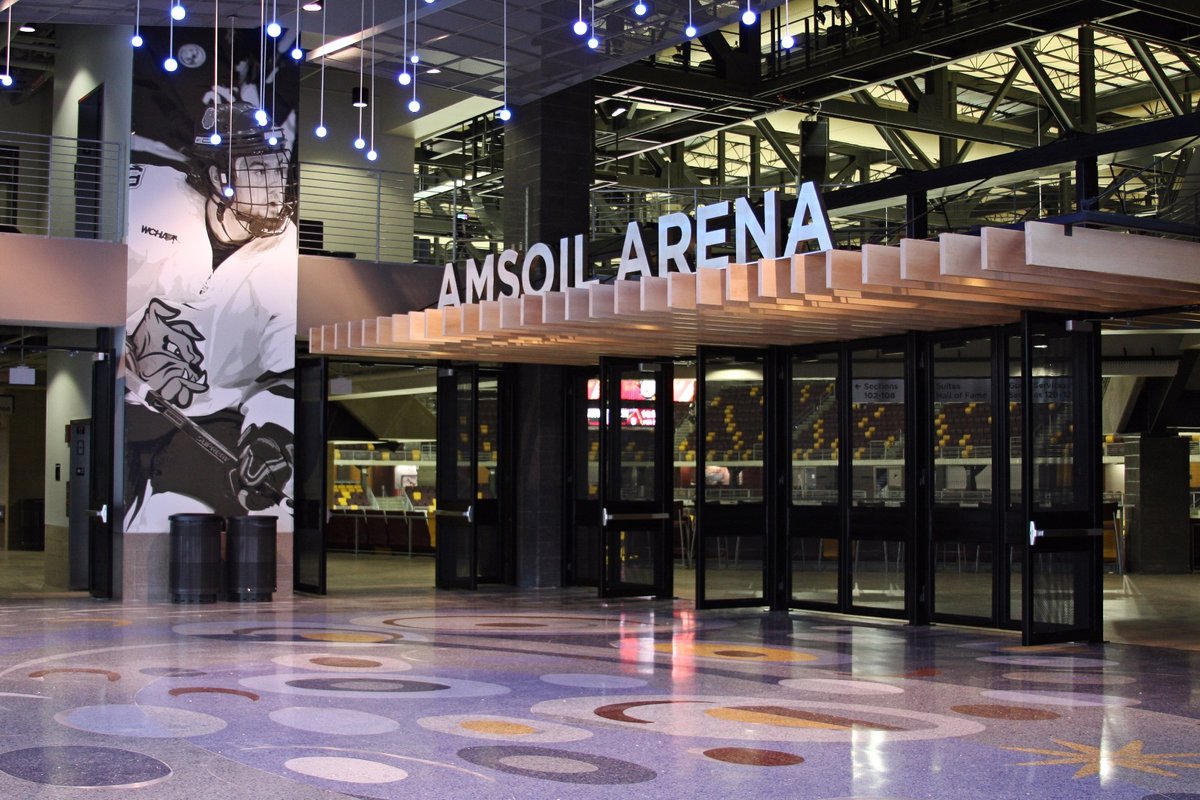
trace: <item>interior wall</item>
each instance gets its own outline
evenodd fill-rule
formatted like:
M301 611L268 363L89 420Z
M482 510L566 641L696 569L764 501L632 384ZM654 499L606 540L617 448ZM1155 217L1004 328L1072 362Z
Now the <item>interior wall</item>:
M59 45L55 60L55 76L52 109L53 116L52 133L57 136L74 137L78 135L78 102L99 86L104 85L102 128L103 140L120 143L123 155L127 152L131 123L132 68L132 49L129 43L133 30L131 26L91 26L61 25L55 30ZM68 236L73 234L74 212L55 215L56 223L51 235ZM73 186L64 180L52 200L58 208L73 208Z
M41 549L41 542L24 535L19 529L23 521L36 505L44 501L45 397L45 374L38 374L39 386L15 386L7 384L7 373L0 373L0 394L13 396L14 411L11 416L7 415L8 445L6 453L0 450L0 458L6 455L7 499L0 500L6 507L5 518L5 549L31 548Z

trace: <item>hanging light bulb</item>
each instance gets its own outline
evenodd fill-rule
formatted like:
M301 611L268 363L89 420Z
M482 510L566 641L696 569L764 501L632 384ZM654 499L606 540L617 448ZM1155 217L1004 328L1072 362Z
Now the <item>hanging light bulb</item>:
M266 32L272 38L278 38L282 32L282 27L278 22L273 20L267 25Z
M417 25L417 9L416 0L413 0L412 27L412 43L413 51L409 58L410 63L417 64L420 60L417 51L418 44ZM408 110L414 114L418 113L421 109L421 105L417 97L417 75L415 69L411 79L412 91L412 95L411 99L407 105Z
M506 122L510 120L512 115L507 103L507 33L508 29L507 18L507 0L502 0L503 16L502 54L503 74L503 104L498 113L498 117L502 122Z
M583 17L583 0L579 0L578 9L578 16L572 27L573 32L578 36L584 36L588 31L588 26Z
M176 3L171 10L171 17L176 21L181 21L185 19L186 15L186 10L182 3Z
M295 0L296 4L295 18L296 22L296 36L294 45L290 52L291 57L296 61L300 61L303 57L303 51L300 46L301 36L301 18L299 0Z
M684 31L685 35L689 38L694 38L697 34L697 30L694 25L689 22Z
M257 123L261 126L266 126L269 121L268 113L261 107L254 112L254 117Z
M268 138L268 144L271 146L276 146L279 141L277 134L272 133Z
M398 83L403 86L407 86L411 83L412 77L405 67L397 76Z
M234 188L230 185L226 185L223 189L223 195L227 198L232 198L234 194Z
M415 113L419 112L421 108L421 105L418 99L415 96L408 104L408 108L410 112Z
M291 57L296 61L302 60L304 54L298 43L297 43L290 52Z
M135 31L131 39L131 43L133 47L137 48L141 47L144 43L143 37L140 34L140 0L135 3Z
M169 56L164 60L163 65L164 69L168 72L175 72L178 68L178 61L173 56Z
M418 64L420 61L420 57L418 53L414 51L410 57L410 62L413 64Z
M741 16L742 23L747 26L753 25L757 20L757 15L750 6L749 0L747 0L747 5L746 9Z
M320 104L319 121L315 131L316 138L325 138L328 132L323 123L324 93L325 77L325 55L322 53L320 71ZM321 44L325 45L326 16L324 4L322 4L322 21Z
M12 15L12 5L10 4L8 8L7 33L5 53L5 67L4 71L0 76L0 86L7 88L13 86L13 79L11 75L10 62L11 41Z
M645 0L639 0L633 8L634 12L637 16L645 16L648 10L648 7L644 1Z
M587 46L591 49L597 49L599 45L599 39L593 34L587 41Z
M790 12L788 0L785 0L784 4L785 17L784 28L784 32L781 38L781 46L785 49L792 49L795 45L795 38L790 33Z
M792 49L795 45L795 38L789 33L785 33L781 39L781 44L784 49Z
M366 158L370 161L375 161L378 157L378 153L374 149L370 149L366 154Z
M183 8L178 3L170 9L168 55L163 64L165 71L173 73L178 69L178 61L173 57L174 49L173 40L174 22L176 18L175 8ZM10 7L10 16L11 14L11 5Z
M360 150L366 148L366 143L364 138L360 135L354 140L353 144L355 148Z
M219 132L214 131L209 138L210 144L215 146L221 144L222 138Z

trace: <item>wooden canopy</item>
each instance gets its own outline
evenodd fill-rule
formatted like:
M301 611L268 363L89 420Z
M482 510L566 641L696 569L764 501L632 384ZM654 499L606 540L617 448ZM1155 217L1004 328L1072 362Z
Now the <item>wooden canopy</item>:
M860 251L837 250L659 277L591 284L558 292L501 299L315 327L310 330L311 354L558 364L593 364L603 355L648 356L688 356L700 345L759 346L851 340L913 331L929 331L1016 322L1022 310L1058 310L1074 313L1108 313L1200 303L1200 243L1095 229L1031 222L1022 230L984 228L980 235L944 234L936 241L904 239L898 247L867 245Z

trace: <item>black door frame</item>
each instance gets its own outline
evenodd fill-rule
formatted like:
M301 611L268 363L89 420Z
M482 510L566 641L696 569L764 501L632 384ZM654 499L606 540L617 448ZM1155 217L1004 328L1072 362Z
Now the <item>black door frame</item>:
M599 595L603 598L642 596L668 598L674 596L670 512L673 491L671 437L673 430L672 418L673 360L669 358L606 358L601 358L601 413L600 478L601 518ZM620 383L623 370L644 370L651 364L658 373L658 389L655 400L656 422L653 432L655 456L653 467L655 491L649 500L622 500L613 493L615 487L620 485L621 451L618 446L621 430L621 410ZM649 558L653 559L651 584L623 582L619 577L624 554L617 557L619 546L609 543L612 535L621 535L620 522L628 523L628 528L644 531L650 538Z
M324 595L327 591L327 556L325 524L328 512L328 479L326 465L328 418L328 358L297 358L294 385L296 394L294 485L293 544L293 586L296 591Z

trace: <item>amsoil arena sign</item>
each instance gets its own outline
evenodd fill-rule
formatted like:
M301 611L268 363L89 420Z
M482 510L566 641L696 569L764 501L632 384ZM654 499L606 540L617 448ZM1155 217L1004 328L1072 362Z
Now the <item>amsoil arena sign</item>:
M531 245L523 255L512 249L486 256L481 263L469 258L465 263L462 287L454 264L446 264L438 302L438 308L525 294L540 294L585 285L585 236L560 239L556 248L543 242ZM694 218L680 211L658 217L655 260L652 265L639 223L635 221L627 225L617 277L618 281L640 276L664 276L672 271L690 273L700 269L724 269L731 262L728 255L714 255L716 249L725 249L729 241L730 200L698 207ZM815 183L809 182L800 185L794 214L787 224L785 238L781 198L778 191L764 192L761 210L756 210L745 197L732 201L734 263L748 263L751 242L763 259L784 258L808 248L811 253L833 249L828 219Z

